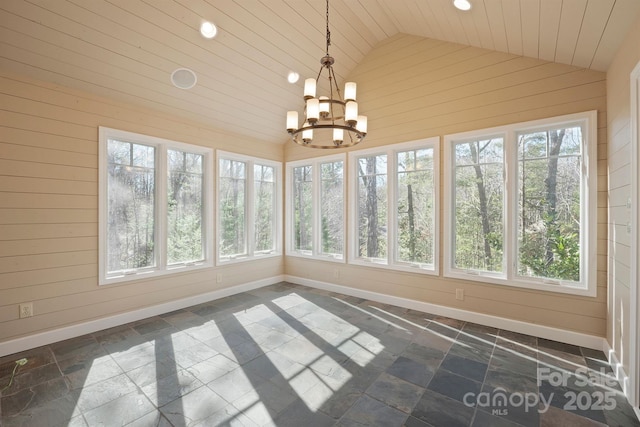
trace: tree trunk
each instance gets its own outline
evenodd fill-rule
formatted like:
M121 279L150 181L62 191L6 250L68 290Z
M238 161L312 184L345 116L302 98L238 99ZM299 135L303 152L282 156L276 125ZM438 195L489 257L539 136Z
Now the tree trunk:
M545 251L546 265L550 265L553 261L553 244L549 237L555 230L557 226L557 186L558 158L565 133L564 129L560 130L547 132L550 144L547 177L545 180L546 206L546 221L547 235Z
M481 166L479 164L479 152L474 143L469 143L476 176L476 182L478 190L483 237L484 255L484 267L488 269L492 266L492 260L490 243L487 237L490 232L490 225L488 207L488 203Z
M375 172L376 170L376 157L369 157L367 160L365 180L366 192L367 232L367 257L373 258L379 256L378 231L378 218L377 195L377 185Z
M415 224L414 210L412 188L411 184L407 185L408 199L408 210L409 240L410 260L415 262L416 254L416 247Z

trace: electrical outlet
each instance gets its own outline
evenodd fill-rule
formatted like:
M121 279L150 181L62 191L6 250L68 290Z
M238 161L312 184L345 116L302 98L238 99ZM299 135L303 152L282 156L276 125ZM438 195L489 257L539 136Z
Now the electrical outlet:
M340 277L340 270L336 268L335 270L334 268L334 279L339 279Z
M456 300L460 300L460 301L464 300L464 289L456 289Z
M22 318L32 317L33 315L33 305L30 301L29 303L24 303L19 305L19 317Z
M216 276L216 282L218 283L222 283L222 274L220 273L219 272Z

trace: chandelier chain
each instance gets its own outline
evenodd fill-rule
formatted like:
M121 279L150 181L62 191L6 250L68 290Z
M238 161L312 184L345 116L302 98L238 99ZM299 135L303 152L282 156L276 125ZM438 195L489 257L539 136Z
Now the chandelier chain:
M326 3L326 54L328 57L329 53L329 47L331 44L330 34L329 25L329 0L327 0Z

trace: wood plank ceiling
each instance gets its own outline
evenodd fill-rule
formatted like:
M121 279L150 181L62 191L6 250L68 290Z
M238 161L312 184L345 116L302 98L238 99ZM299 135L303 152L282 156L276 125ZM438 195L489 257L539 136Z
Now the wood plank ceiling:
M302 107L302 79L317 74L325 48L325 1L313 0L1 0L0 5L0 69L167 112L261 140L283 143L288 140L284 127L286 110ZM451 0L330 0L331 44L330 52L336 59L335 69L340 83L376 44L399 32L597 70L606 71L618 47L640 10L640 0L471 0L473 7L468 13L454 9ZM178 67L187 67L197 74L197 85L189 90L178 89L171 84L170 75ZM199 26L204 19L218 25L218 36L210 40L200 37ZM288 71L297 71L303 78L294 85L287 83Z

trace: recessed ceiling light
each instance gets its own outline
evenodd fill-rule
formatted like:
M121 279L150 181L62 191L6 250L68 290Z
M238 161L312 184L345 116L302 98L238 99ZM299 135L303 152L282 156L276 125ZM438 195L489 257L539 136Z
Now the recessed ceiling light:
M216 36L217 32L217 28L216 27L213 23L206 21L205 21L201 24L200 31L202 36L206 38L210 39Z
M454 0L453 2L454 6L460 10L467 11L471 9L471 4L469 0Z
M171 76L171 80L174 85L178 88L183 89L189 89L195 86L197 79L196 74L192 70L184 68L178 68L172 72Z
M287 78L289 83L293 84L297 82L299 79L299 74L293 71L289 72L289 73Z

